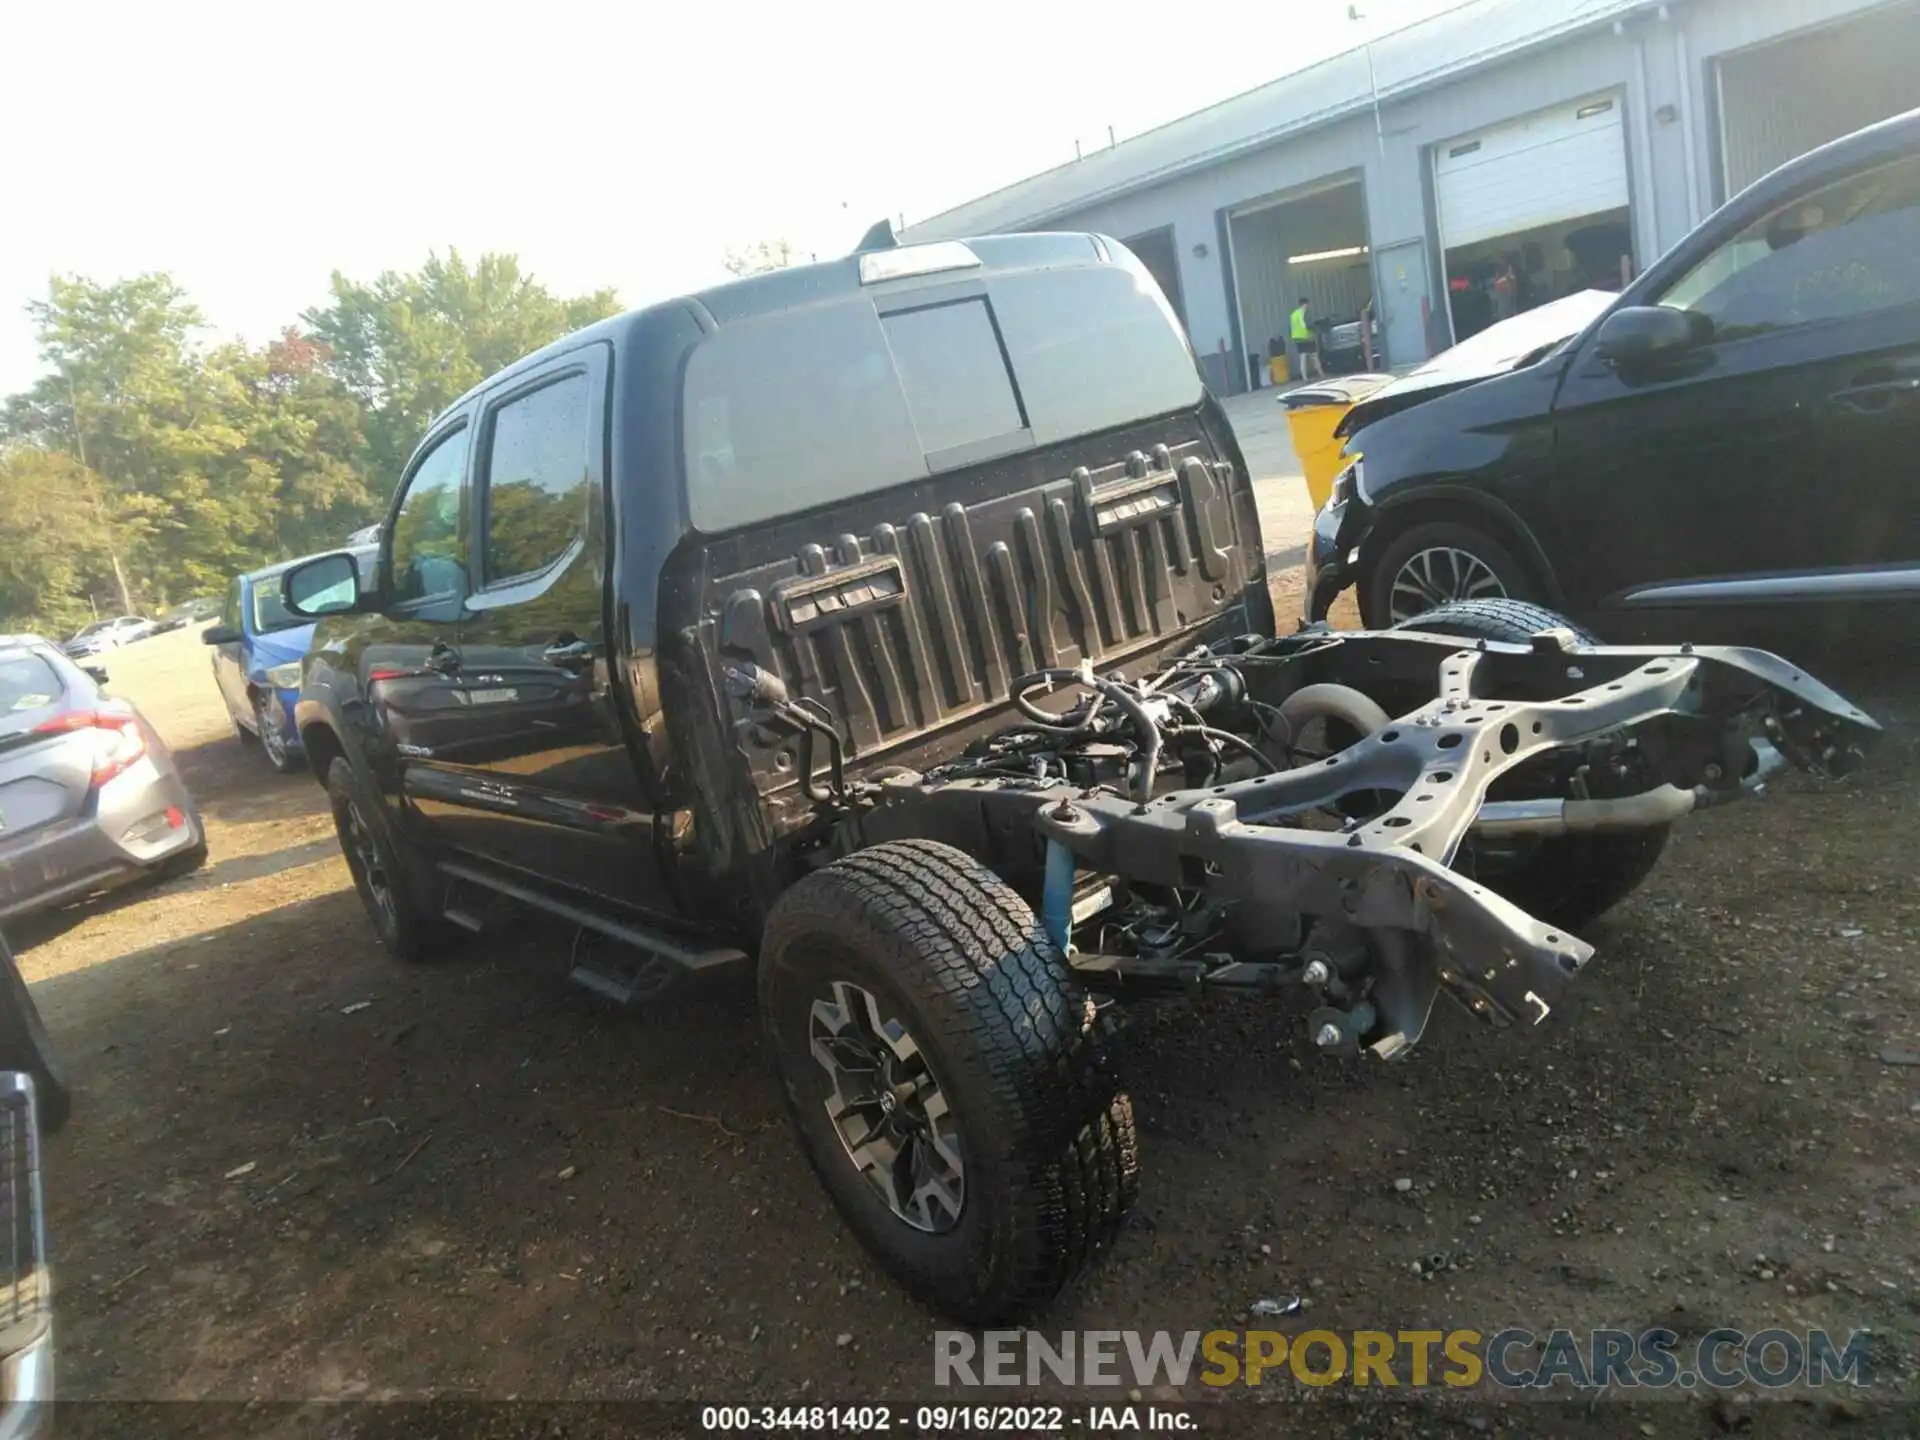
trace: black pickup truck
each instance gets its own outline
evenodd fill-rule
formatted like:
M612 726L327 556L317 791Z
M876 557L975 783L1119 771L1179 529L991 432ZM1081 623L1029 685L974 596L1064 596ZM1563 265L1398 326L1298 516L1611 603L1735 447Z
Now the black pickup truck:
M504 897L620 944L589 946L577 978L615 999L645 1001L694 973L754 962L768 1040L802 1145L844 1216L881 1263L930 1306L978 1322L1031 1314L1112 1237L1138 1186L1132 1111L1105 1049L1112 999L1205 988L1305 992L1312 1040L1328 1054L1395 1057L1417 1042L1441 993L1495 1024L1534 1026L1593 953L1574 930L1636 886L1682 814L1752 792L1781 764L1837 772L1877 729L1856 707L1779 658L1753 650L1603 647L1533 606L1464 603L1386 633L1275 632L1252 487L1241 452L1162 294L1133 255L1102 236L1037 234L901 247L881 228L849 258L742 281L601 322L494 375L435 421L406 472L383 529L378 583L367 593L346 554L295 566L282 581L290 608L324 620L308 658L296 723L330 798L352 876L385 946L407 959L483 922Z

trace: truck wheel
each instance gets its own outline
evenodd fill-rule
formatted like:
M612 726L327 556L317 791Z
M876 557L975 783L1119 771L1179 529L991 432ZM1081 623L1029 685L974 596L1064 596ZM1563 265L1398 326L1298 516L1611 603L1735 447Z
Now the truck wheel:
M1362 581L1358 597L1363 619L1368 628L1387 628L1455 602L1504 599L1525 600L1532 589L1526 570L1506 545L1474 526L1449 521L1418 524L1388 543Z
M1663 825L1641 830L1558 836L1482 854L1476 873L1479 879L1540 920L1576 932L1630 895L1650 875L1664 850L1672 827ZM1524 643L1539 630L1565 627L1583 643L1599 643L1598 637L1555 612L1535 604L1511 599L1463 600L1396 624L1393 628L1510 643Z
M420 902L421 883L395 844L383 808L360 779L348 758L334 757L327 772L327 790L341 847L358 893L382 945L401 960L414 961L428 957L445 937L445 921Z
M1107 1066L1094 1008L1026 903L994 873L952 846L912 839L869 847L811 875L783 894L768 919L758 970L763 1019L803 1150L843 1217L880 1264L924 1304L968 1323L989 1324L1022 1317L1046 1305L1116 1233L1138 1191L1138 1159L1131 1107Z
M43 1131L52 1134L65 1125L71 1113L72 1093L64 1067L50 1039L29 988L4 940L0 940L0 1069L26 1072L34 1078L39 1122Z

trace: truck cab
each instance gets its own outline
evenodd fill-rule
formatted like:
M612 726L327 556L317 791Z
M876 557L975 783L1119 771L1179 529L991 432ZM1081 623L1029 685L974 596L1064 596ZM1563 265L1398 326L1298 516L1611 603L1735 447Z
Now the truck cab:
M320 627L295 715L301 741L323 782L333 757L349 757L410 852L447 861L463 881L591 916L609 928L660 928L750 946L760 917L820 835L798 744L753 724L727 692L727 670L751 664L838 728L844 767L912 766L959 749L1004 721L1011 679L1036 668L1139 664L1213 636L1271 629L1271 611L1250 481L1232 433L1159 289L1129 251L1094 235L1040 234L884 249L728 285L622 316L575 334L492 377L437 418L407 468L381 534L381 590Z

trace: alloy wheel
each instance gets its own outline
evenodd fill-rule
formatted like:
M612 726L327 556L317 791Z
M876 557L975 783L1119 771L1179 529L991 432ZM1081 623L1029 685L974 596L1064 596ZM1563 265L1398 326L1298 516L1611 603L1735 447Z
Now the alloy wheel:
M381 852L355 801L348 800L344 812L343 839L368 900L389 929L398 923L391 878L382 859Z
M1391 624L1409 620L1449 603L1462 600L1507 598L1507 589L1493 569L1473 553L1450 546L1423 549L1409 556L1395 575L1388 599Z
M917 1230L938 1235L957 1225L965 1202L965 1172L961 1141L945 1095L916 1042L898 1019L884 1017L878 997L854 983L834 980L830 998L817 999L811 1008L810 1041L812 1055L832 1081L833 1091L825 1102L828 1116L851 1161L899 1219Z
M287 749L285 737L280 727L277 701L263 697L256 705L260 739L266 756L276 768L284 768L287 760Z

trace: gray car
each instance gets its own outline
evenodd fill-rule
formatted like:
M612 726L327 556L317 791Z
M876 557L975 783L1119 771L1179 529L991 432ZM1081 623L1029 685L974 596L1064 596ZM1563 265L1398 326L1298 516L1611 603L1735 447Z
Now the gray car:
M84 670L38 636L0 636L0 920L72 901L146 875L185 873L203 864L206 852L205 828L166 745L133 705L103 693L104 673Z

